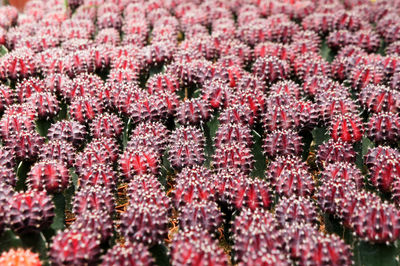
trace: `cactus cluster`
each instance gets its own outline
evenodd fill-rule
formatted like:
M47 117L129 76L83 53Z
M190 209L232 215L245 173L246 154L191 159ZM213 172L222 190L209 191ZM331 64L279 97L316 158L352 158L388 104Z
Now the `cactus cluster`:
M9 5L0 6L0 237L5 239L0 257L0 265L279 265L360 265L366 263L364 253L382 254L395 247L400 237L400 117L400 5L397 0L320 0L118 0L30 0L21 11Z

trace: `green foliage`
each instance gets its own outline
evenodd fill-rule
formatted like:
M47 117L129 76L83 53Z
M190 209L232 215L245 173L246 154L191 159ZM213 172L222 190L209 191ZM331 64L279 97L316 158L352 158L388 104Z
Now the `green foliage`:
M64 222L65 218L65 198L63 194L61 193L57 193L59 194L55 194L53 198L53 202L55 206L55 216L52 224L51 227L54 231L63 230L65 226Z
M332 62L334 58L334 54L332 50L328 47L325 41L325 39L322 43L320 52L322 57L329 62Z
M16 235L10 230L6 230L1 236L0 247L0 252L7 251L12 248L15 248L22 247L23 244L20 238Z
M313 129L311 133L313 138L313 146L317 149L319 145L320 145L326 141L330 138L326 128L324 127L317 127Z
M26 188L26 181L27 175L31 167L32 163L25 161L20 161L18 164L16 172L17 178L16 190L18 191L25 190Z
M0 57L1 57L8 53L8 49L3 45L0 45Z
M169 260L167 247L164 245L155 245L154 247L150 248L150 252L155 259L157 265L169 266L170 264Z
M131 119L129 118L125 124L124 130L123 131L122 140L122 144L123 150L125 150L128 142L129 140L129 134L131 126Z
M45 137L47 136L48 129L50 128L51 124L51 122L49 120L45 119L39 119L37 120L36 121L36 130L39 134L40 136Z
M251 173L251 177L256 177L263 178L266 167L266 159L263 153L263 147L262 149L263 141L262 136L257 132L262 132L262 129L257 130L259 131L252 130L252 134L254 143L252 146L252 152L254 159L254 165L253 170Z
M397 245L376 244L374 245L367 242L360 241L354 244L354 257L355 265L366 266L399 266L399 253L400 251Z
M214 139L219 126L219 120L218 122L219 113L216 113L212 118L212 119L205 124L203 126L205 136L206 140L205 153L206 160L205 165L209 167L210 167L212 159L212 157L215 151Z

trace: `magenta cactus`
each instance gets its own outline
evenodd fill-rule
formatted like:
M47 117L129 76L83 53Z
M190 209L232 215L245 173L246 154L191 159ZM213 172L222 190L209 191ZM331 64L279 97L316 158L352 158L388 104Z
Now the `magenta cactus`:
M10 227L18 234L24 234L32 232L37 232L49 227L53 221L54 213L54 206L49 196L43 191L29 190L26 192L15 193L10 200L10 205L8 214L7 214Z
M285 197L280 200L275 210L275 214L276 218L281 226L285 227L287 223L294 224L292 223L297 223L314 225L318 224L318 217L317 208L313 201L309 198L303 197L298 197L294 195L289 197Z
M228 259L222 248L218 247L217 241L211 238L204 229L198 228L194 228L190 230L183 230L179 232L177 236L176 235L171 244L171 258L172 264L177 265L184 265L191 264L200 265L204 264L211 265L228 265Z
M41 190L45 190L50 193L60 193L68 187L69 183L69 172L67 166L63 162L55 160L45 160L37 163L33 166L28 174L28 182L30 187L34 189Z
M53 264L57 265L74 264L86 264L95 263L98 261L100 254L100 241L97 236L93 232L88 229L75 230L71 229L64 231L60 231L53 239L50 249L50 260Z
M107 252L102 258L102 266L110 266L117 265L134 264L139 262L145 266L150 266L155 263L154 259L151 255L146 246L140 243L134 242L130 242L123 245L117 244L113 247L107 251Z

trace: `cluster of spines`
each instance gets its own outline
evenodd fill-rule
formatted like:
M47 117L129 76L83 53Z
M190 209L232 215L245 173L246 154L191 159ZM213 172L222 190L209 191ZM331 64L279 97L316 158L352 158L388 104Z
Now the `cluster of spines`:
M279 202L275 208L275 215L277 220L283 228L287 223L291 224L296 223L300 223L314 225L318 225L318 216L317 207L315 203L310 198L293 195L289 197L283 197Z
M170 137L169 152L169 159L173 167L179 169L188 166L201 165L205 160L204 150L205 140L204 136L200 130L192 126L181 126L171 133Z
M144 175L140 176L137 176L130 182L128 187L129 205L126 210L121 216L120 230L125 238L132 242L140 242L146 245L152 246L161 243L164 239L168 237L168 218L171 212L171 201L166 195L161 185L154 175Z
M171 244L171 263L175 265L184 265L191 264L198 265L196 264L206 263L210 265L228 265L228 257L224 252L222 248L220 248L215 240L211 238L204 229L200 228L193 228L188 230L184 230L178 233L174 238Z
M302 144L300 135L296 132L290 129L286 130L275 130L270 133L267 133L265 137L263 146L265 154L270 157L273 157L281 155L300 155L302 150Z
M49 227L53 221L55 215L54 210L54 205L50 197L44 191L28 190L29 191L15 193L9 201L10 206L7 216L7 220L11 229L18 234L25 234L40 231Z
M58 265L72 264L76 265L87 264L93 264L98 262L101 250L100 247L100 241L98 237L93 232L86 228L78 230L72 229L61 231L54 236L49 252L50 260L53 264Z
M154 265L155 262L153 257L151 255L146 246L140 243L134 242L130 242L123 245L117 244L113 247L108 250L106 254L102 258L102 265L107 266L112 266L116 265L120 266L125 265L131 265L135 264L139 262L143 265L146 266Z
M274 216L268 211L261 209L252 210L248 209L244 209L235 219L232 226L232 230L234 243L233 248L235 252L235 256L234 260L239 262L241 261L246 263L246 258L250 258L262 251L274 252L281 250L283 247L283 239L279 229L279 225Z
M214 235L218 228L222 223L222 214L217 204L212 201L205 201L196 201L186 204L180 208L179 223L181 229L186 230L197 227L200 227Z
M311 196L315 189L315 184L312 175L302 168L297 168L290 169L286 168L281 171L279 175L275 176L271 174L267 176L267 180L268 179L278 195L283 195L289 197L293 195L302 196Z
M193 99L187 100L180 104L176 111L177 121L181 124L194 124L194 125L206 122L210 119L211 115L211 109L207 102L200 98L200 99L194 98L196 99Z
M28 175L28 182L31 188L39 190L45 190L50 193L59 193L63 191L68 187L69 183L69 171L65 163L60 161L54 160L43 160L33 165Z

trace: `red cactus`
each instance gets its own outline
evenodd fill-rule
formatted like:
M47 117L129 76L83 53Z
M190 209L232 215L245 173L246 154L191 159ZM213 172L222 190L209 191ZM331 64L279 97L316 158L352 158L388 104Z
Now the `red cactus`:
M368 149L368 151L364 158L366 166L371 169L377 166L380 162L381 158L386 158L399 157L400 153L395 149L391 148L387 146L376 146L378 147Z
M351 144L343 141L340 138L337 142L332 139L329 139L329 141L320 145L318 149L317 158L319 162L323 164L327 164L335 162L355 162L355 152Z
M181 173L177 176L176 181L175 191L173 193L173 203L177 209L178 208L185 205L185 204L197 201L211 200L215 197L208 185L208 180L211 175L210 171L206 168L201 166L192 166L190 167L186 167L182 169Z
M74 222L69 229L78 231L83 229L91 231L95 235L100 239L102 243L103 243L109 240L113 234L113 223L112 219L110 215L104 211L103 212L99 211L94 212L92 211L88 211L77 217L77 218Z
M59 102L57 99L53 94L44 92L39 92L37 93L33 93L27 100L27 102L32 104L36 110L39 117L44 118L48 118L54 116L60 111Z
M27 48L19 48L7 54L1 58L0 63L0 78L2 79L9 78L13 80L26 78L36 73L36 67L34 59L34 55L33 51Z
M234 105L228 107L220 114L219 118L219 122L222 124L232 123L239 124L248 125L252 126L254 122L255 117L254 119L253 113L249 106L245 105L238 104L234 104Z
M60 193L68 187L69 183L69 174L68 169L64 163L59 161L53 160L46 160L37 163L33 165L33 166L28 174L28 182L31 188L39 190L45 190L50 193Z
M230 199L230 205L239 210L247 208L251 210L261 209L267 209L271 206L272 202L272 194L269 188L267 183L263 180L257 179L251 179L236 172L236 179L234 176L233 185L225 192L231 194L228 196Z
M122 132L122 120L117 116L113 114L105 113L103 113L94 118L92 122L90 127L91 135L95 138L102 138L100 137L112 138L119 137Z
M230 124L224 124L219 127L216 133L214 141L217 148L226 143L234 143L232 142L243 143L249 147L251 146L253 142L250 128L240 124L234 124L228 123Z
M271 193L268 184L264 180L256 179L251 179L242 173L239 169L229 168L225 168L217 171L212 177L212 181L209 186L216 194L219 201L228 207L240 210L248 208L252 210L255 210L259 208L268 209L271 205Z
M271 176L275 178L278 178L284 170L291 170L302 169L306 171L309 171L308 167L305 162L302 161L300 157L295 156L291 155L286 155L288 156L279 156L274 159L268 166L266 173L267 176Z
M104 211L111 215L114 211L114 200L113 195L109 189L99 186L86 186L80 188L76 193L72 203L73 208L73 212L77 215L82 215L88 210L94 212L100 212Z
M67 54L65 58L66 62L66 72L70 77L74 77L80 74L85 73L89 73L93 72L95 67L94 64L94 59L91 55L90 49L85 49L87 50L78 50L74 52Z
M301 255L299 263L303 265L314 263L321 265L328 263L339 265L344 265L348 266L353 264L352 258L352 254L350 246L346 245L344 241L335 235L327 235L325 236L312 236L308 239L303 244L300 248Z
M114 191L116 184L117 177L115 172L112 169L111 165L103 164L96 164L85 168L80 171L79 180L79 187L92 186L99 186L104 187L112 191Z
M293 34L295 35L292 36L292 40L294 43L303 41L305 40L310 41L316 45L317 46L319 46L321 42L321 39L317 33L313 31L306 30L304 31L299 31Z
M215 78L207 82L203 85L203 92L202 99L207 101L210 105L212 108L227 107L230 100L233 96L233 91L226 82L222 79Z
M357 115L348 113L343 115L338 115L333 118L330 127L330 131L332 138L336 141L340 139L344 141L353 143L361 140L363 135L364 131L363 125L360 118Z
M179 232L177 236L173 240L171 244L171 258L172 264L177 265L186 265L190 264L197 265L228 265L228 260L227 256L222 249L218 246L217 242L210 237L205 230L198 228L194 228L190 230L186 230Z
M156 95L140 95L138 100L131 103L128 109L128 115L130 116L134 123L151 120L156 121L166 117L168 110L164 100Z
M277 220L279 224L283 227L288 223L290 224L297 223L314 225L318 224L318 219L317 208L313 201L309 198L303 197L298 197L294 195L290 197L285 197L281 199L276 207L275 211L275 215Z
M215 202L207 201L201 201L199 202L194 202L186 204L180 208L180 214L179 218L180 228L184 230L190 230L191 228L200 227L207 231L214 234L222 222L222 214Z
M44 142L44 139L37 133L33 131L28 130L28 131L23 130L14 134L9 138L5 141L6 146L10 148L15 154L17 159L28 160L34 160L39 155L40 149Z
M266 210L261 209L257 209L253 211L249 209L244 209L235 219L233 225L233 235L234 243L233 249L235 252L235 260L240 261L247 262L242 259L254 257L258 252L264 248L270 251L279 251L283 246L283 240L278 229L279 226L274 216Z
M131 242L137 241L150 246L162 242L168 235L168 217L169 209L160 204L150 204L146 201L142 202L136 202L133 199L126 211L121 216L121 220L120 229L124 237ZM146 197L152 197L150 195Z
M76 97L71 103L71 105L69 111L70 115L77 121L81 123L86 123L91 121L95 118L96 114L97 114L101 113L103 109L102 102L96 97L90 97L86 96L88 97Z
M120 42L120 35L118 31L116 29L112 28L107 28L100 30L96 36L96 38L95 40L97 44L110 44L115 46L119 44Z
M341 94L341 91L333 91L331 92L327 92L319 94L316 98L316 103L317 101L320 116L325 122L329 122L336 118L337 116L349 114L351 115L357 113L357 107L355 103L351 98Z
M174 74L170 73L165 73L161 74L157 74L153 76L147 81L147 86L146 84L147 89L150 94L155 94L153 93L168 91L174 93L178 91L179 91L180 87L179 86L179 82L177 78Z
M302 95L301 87L297 84L294 82L290 80L283 80L285 81L280 81L270 87L270 97L279 96L277 97L285 98L283 101L278 103L277 105L279 105L287 103L286 100L292 102L292 100L300 100Z
M113 163L117 160L118 156L118 145L115 139L111 138L107 138L103 137L98 139L93 139L86 147L83 151L83 153L94 153L108 161L112 163Z
M153 174L157 174L159 166L159 158L157 152L151 148L142 147L140 148L128 148L122 155L118 161L121 169L122 175L129 180L135 175L146 174L144 173Z
M156 150L161 150L159 151L165 150L168 140L169 130L160 122L143 122L138 124L132 133L132 138L138 137L139 138L143 137L144 138L148 140L153 145Z
M400 109L400 93L396 90L390 89L389 87L382 85L369 85L361 90L360 97L360 101L362 105L370 111L375 113L384 112L390 112L397 113Z
M298 77L302 80L306 79L310 76L317 76L321 75L325 76L330 77L330 72L331 70L329 62L328 62L321 57L316 54L312 52L307 53L296 57L293 64L294 68L294 71Z
M264 142L263 148L266 155L273 157L280 155L299 155L301 152L302 143L301 142L301 137L295 132L291 130L276 130L266 135Z
M353 214L350 221L356 235L362 239L370 242L379 243L387 243L396 241L400 235L400 216L399 212L393 204L384 203L378 200L367 203L367 205L359 204L355 206Z
M103 82L101 78L95 75L91 74L82 73L73 79L72 82L67 83L60 91L64 98L68 100L68 101L72 101L78 97L95 97L99 96Z
M400 122L400 118L396 114L390 113L386 113L380 112L382 113L375 114L371 117L368 123L368 127L367 131L368 135L371 139L377 143L396 143L399 139Z
M1 182L8 185L15 186L17 179L14 169L10 168L6 167L8 166L2 165L0 163L0 177L1 175L0 182ZM0 226L0 232L2 232L1 225Z
M325 182L329 180L342 179L340 180L350 181L356 184L357 188L361 188L363 186L364 178L362 175L361 171L354 165L350 163L346 162L334 162L326 166L326 168L322 171L321 175L321 179Z
M1 84L0 87L0 112L3 112L6 108L14 103L15 94L13 90L9 87L5 85Z
M205 159L204 154L204 150L205 140L202 132L198 129L191 126L182 126L175 130L171 135L171 139L169 147L169 158L171 163L173 167L178 168L182 168L188 166L199 165L203 163Z
M290 46L281 44L280 43L266 42L262 42L264 43L259 43L254 49L254 55L256 58L268 56L272 56L277 57L282 60L292 61L293 60L295 55L290 48Z
M362 30L355 32L355 33L352 37L352 42L353 44L358 46L358 47L362 48L368 52L376 52L380 45L380 41L379 36L376 32L369 30Z
M73 120L65 120L63 121L59 121L54 124L49 128L47 137L51 140L63 140L72 144L75 146L79 146L83 141L86 135L86 132L84 126Z
M346 92L341 84L337 82L335 82L329 78L324 76L309 76L309 77L305 79L303 85L303 89L308 95L313 96L317 96L321 94L326 93L337 91L338 91L342 92L342 96L347 96Z
M356 184L350 180L348 181L343 179L337 178L328 180L321 185L318 192L317 198L318 204L322 211L339 216L341 211L341 207L345 206L347 204L346 200L352 200L351 193L357 191Z
M386 49L386 54L391 55L400 55L400 41L395 41L397 42L394 42L388 45L388 47Z
M33 190L28 190L27 192L23 192L15 193L12 197L9 202L10 206L8 214L7 214L10 227L18 234L24 234L32 232L37 232L49 227L53 221L54 213L54 206L52 202L50 197L44 192Z
M208 118L209 120L211 116L211 109L207 102L202 99L191 99L183 102L177 109L177 121L182 124L201 124L207 122Z
M308 196L312 194L315 188L315 184L311 174L309 174L306 170L299 168L301 169L283 169L279 176L275 176L271 175L267 177L267 178L275 189L278 195L283 195L289 197L293 195L302 196Z
M253 165L253 156L250 149L246 145L246 143L231 142L231 143L222 144L218 146L213 156L213 165L216 169L227 168L233 168L240 169L244 174L249 174L252 169Z
M241 78L239 86L235 93L234 97L230 98L232 103L239 103L247 106L251 109L254 118L259 118L265 109L265 105L266 97L263 91L262 86L257 85L262 81L258 79L258 84L251 83L249 84L243 79Z
M18 114L14 114L10 115L6 114L1 118L0 123L0 128L2 129L1 133L0 133L5 140L9 139L14 134L29 130L34 130L35 128L34 122L30 116L26 114L20 113L16 113Z
M45 92L46 88L43 81L36 77L29 77L31 78L24 79L16 85L16 92L18 100L21 103L26 102L29 97L36 92Z
M134 242L130 242L123 245L117 244L113 247L108 250L106 254L102 258L102 264L100 265L106 266L123 265L127 263L131 265L135 264L139 262L144 266L149 266L154 265L155 261L148 250L147 246L140 243Z
M333 30L334 26L335 15L331 14L327 13L328 14L320 13L317 13L309 15L303 19L302 24L304 30L310 30L315 32L319 34L325 34Z
M317 114L311 110L308 111L308 107L313 108L306 102L297 102L299 103L288 105L274 106L273 108L269 108L264 114L264 119L263 124L266 131L273 131L279 129L283 130L294 129L300 129L311 124L315 124L317 120Z
M290 68L289 64L285 61L278 59L280 58L267 56L263 57L257 59L253 65L253 74L259 76L262 80L268 84L276 82L276 81L285 79L289 77L290 73Z
M379 189L384 192L390 192L393 184L394 180L398 179L400 175L400 161L397 153L395 154L386 155L385 153L381 153L375 160L374 164L369 168L370 172L370 180L372 184Z
M372 63L364 65L365 64L360 64L354 67L351 72L350 78L352 85L353 89L361 89L365 87L370 84L377 85L381 84L384 80L385 79L383 66L380 64L370 64Z
M93 234L89 229L74 230L70 229L72 230L61 231L54 237L49 251L50 257L50 261L55 265L60 265L71 264L75 265L84 264L92 264L97 262L99 258L100 254L100 241L97 235Z

